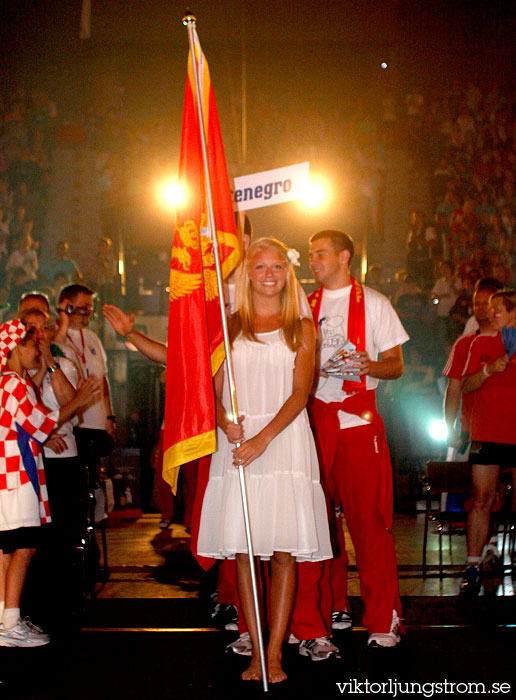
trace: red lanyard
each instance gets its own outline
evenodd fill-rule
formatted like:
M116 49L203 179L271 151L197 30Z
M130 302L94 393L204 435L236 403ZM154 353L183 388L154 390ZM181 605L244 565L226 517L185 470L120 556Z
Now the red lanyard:
M86 365L85 344L84 339L83 332L81 329L80 334L82 346L82 351L79 349L71 337L68 334L67 336L74 349L81 360L83 365Z

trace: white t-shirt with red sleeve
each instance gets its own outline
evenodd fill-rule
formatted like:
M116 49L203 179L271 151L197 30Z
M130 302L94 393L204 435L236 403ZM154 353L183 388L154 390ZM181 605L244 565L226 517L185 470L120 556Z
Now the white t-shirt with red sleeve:
M409 338L396 312L387 297L369 287L363 287L364 293L366 324L366 350L372 361L376 360L379 354L406 342ZM340 348L348 337L348 319L351 285L337 290L324 290L319 314L318 333L320 340L320 361L322 366L336 350ZM341 402L350 396L342 388L343 380L331 376L327 378L320 376L314 396L325 403ZM338 413L341 429L369 424L361 418L341 410ZM366 389L373 390L378 386L379 379L366 376Z

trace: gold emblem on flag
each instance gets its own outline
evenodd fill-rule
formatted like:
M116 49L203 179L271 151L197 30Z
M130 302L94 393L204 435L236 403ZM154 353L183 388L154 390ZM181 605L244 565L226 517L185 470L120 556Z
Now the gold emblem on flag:
M205 268L203 271L204 277L204 281L205 297L207 301L211 301L218 297L218 293L217 278L215 270Z
M201 274L181 271L176 269L171 269L170 274L170 300L176 300L184 296L191 294L201 286L202 280Z
M191 267L191 256L187 249L185 248L174 246L172 252L172 258L178 260L181 266L187 270Z
M185 220L182 226L178 230L178 234L181 241L185 247L190 248L197 249L199 245L199 235L196 224L193 220Z
M210 301L218 297L217 277L214 267L215 263L211 239L207 236L199 234L196 224L193 220L186 220L177 230L176 242L183 245L174 245L172 251L172 261L176 261L177 265L171 267L170 276L170 300L175 300L193 293L198 289L204 281L205 300ZM199 247L199 243L201 248L202 273L191 273L192 258ZM203 216L200 222L203 223Z

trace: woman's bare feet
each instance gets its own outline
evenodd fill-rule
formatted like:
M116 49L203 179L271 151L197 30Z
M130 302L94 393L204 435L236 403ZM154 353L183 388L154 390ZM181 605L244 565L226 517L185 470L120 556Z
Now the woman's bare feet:
M253 657L249 666L241 675L242 680L247 681L253 680L260 681L262 678L262 674L260 660L258 655Z
M281 660L274 660L276 661L269 660L267 671L267 678L269 679L269 683L280 683L287 680L287 675L281 666Z

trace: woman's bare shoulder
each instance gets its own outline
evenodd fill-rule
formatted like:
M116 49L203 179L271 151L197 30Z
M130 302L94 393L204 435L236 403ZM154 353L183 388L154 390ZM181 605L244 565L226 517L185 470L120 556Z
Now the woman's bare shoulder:
M304 317L300 319L303 339L303 344L309 347L315 343L315 337L316 337L314 324L312 320L308 318Z

